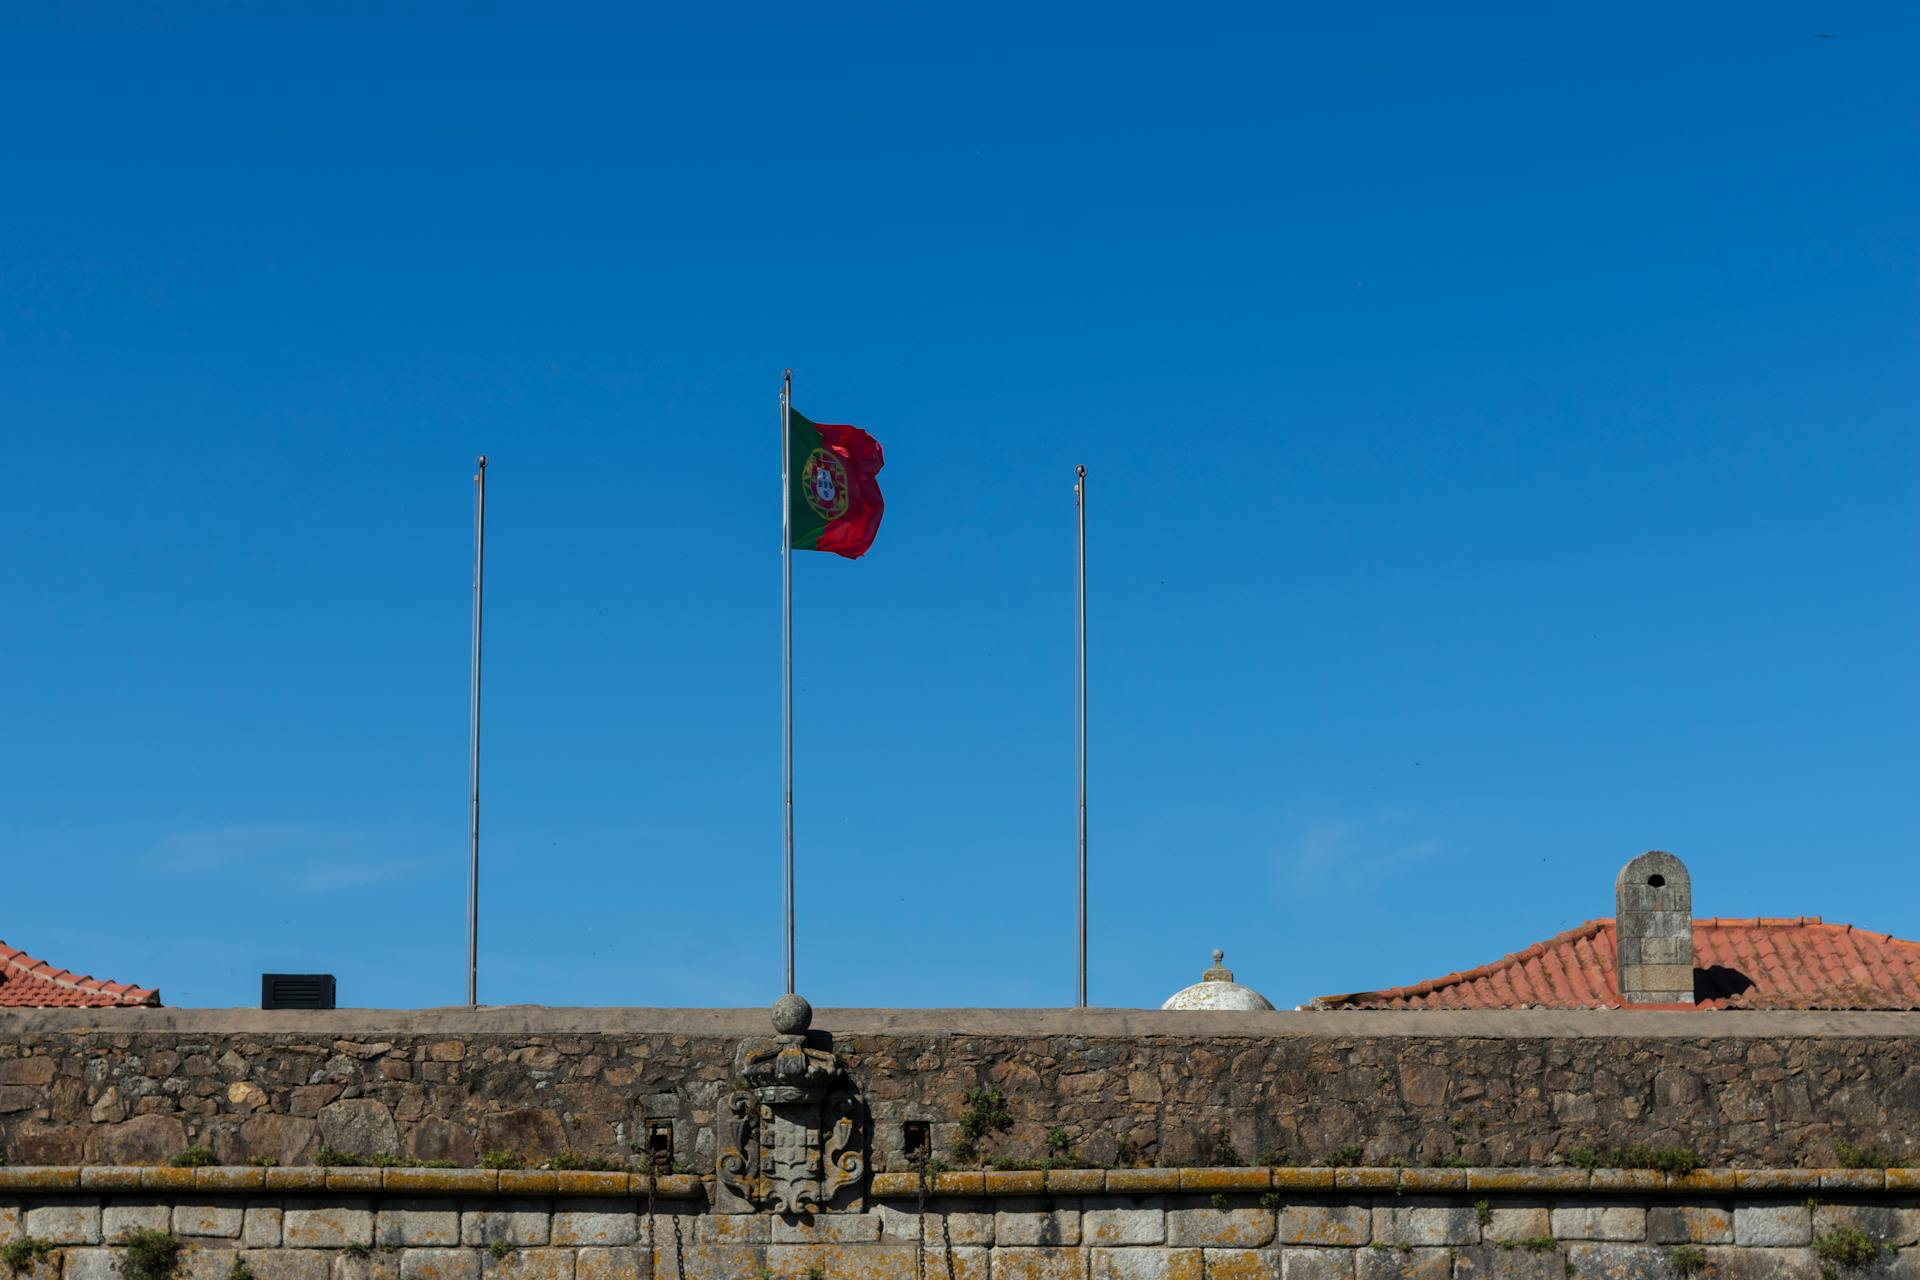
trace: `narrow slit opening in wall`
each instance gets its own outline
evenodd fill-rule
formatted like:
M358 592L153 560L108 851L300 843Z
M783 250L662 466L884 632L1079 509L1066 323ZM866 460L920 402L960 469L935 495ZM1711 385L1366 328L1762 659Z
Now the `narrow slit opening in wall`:
M923 1157L928 1153L930 1145L930 1124L925 1121L906 1121L902 1127L902 1142L903 1152L908 1158Z
M673 1131L671 1121L647 1120L646 1125L646 1143L648 1158L654 1172L663 1174L672 1172L674 1156Z

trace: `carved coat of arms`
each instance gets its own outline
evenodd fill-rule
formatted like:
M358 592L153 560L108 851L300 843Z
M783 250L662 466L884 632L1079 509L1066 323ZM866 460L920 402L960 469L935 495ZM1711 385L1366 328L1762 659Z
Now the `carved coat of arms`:
M787 1035L743 1045L736 1059L737 1086L723 1096L715 1122L718 1140L715 1210L724 1214L771 1210L792 1215L862 1211L867 1169L867 1112L836 1054L803 1035Z

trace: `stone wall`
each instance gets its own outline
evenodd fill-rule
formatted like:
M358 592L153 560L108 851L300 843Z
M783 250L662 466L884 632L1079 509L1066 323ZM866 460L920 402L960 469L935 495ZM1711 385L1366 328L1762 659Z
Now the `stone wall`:
M1802 1280L1911 1277L1920 1264L1920 1176L1905 1170L1699 1171L1684 1178L1644 1171L1189 1168L945 1174L927 1188L913 1175L878 1175L866 1212L816 1217L710 1214L698 1178L471 1170L50 1167L0 1170L0 1238L29 1280L115 1280L121 1252L113 1243L135 1228L168 1233L183 1245L177 1280L602 1280L1282 1280L1668 1280L1701 1273L1715 1280Z
M906 1121L929 1123L935 1154L951 1158L970 1087L990 1084L1003 1092L1015 1123L983 1144L984 1156L1038 1158L1058 1128L1073 1159L1102 1165L1177 1165L1263 1159L1309 1165L1352 1143L1369 1163L1557 1164L1574 1146L1646 1143L1687 1147L1713 1165L1788 1166L1830 1163L1836 1139L1915 1155L1920 1133L1920 1015L1758 1013L1194 1013L823 1010L817 1018L871 1107L873 1168L900 1170ZM474 1165L486 1151L631 1162L646 1145L649 1123L671 1126L674 1159L703 1174L713 1167L712 1110L733 1075L736 1047L769 1029L761 1011L527 1009L301 1013L164 1010L0 1010L0 1160L12 1165L156 1164L190 1145L206 1145L224 1162L311 1163L321 1148Z

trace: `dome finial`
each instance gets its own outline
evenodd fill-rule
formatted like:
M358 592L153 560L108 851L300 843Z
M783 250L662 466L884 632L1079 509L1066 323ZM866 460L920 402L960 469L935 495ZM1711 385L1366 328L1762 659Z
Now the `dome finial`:
M1222 1010L1272 1010L1272 1004L1259 993L1236 983L1234 972L1224 966L1224 949L1216 947L1211 950L1212 965L1203 972L1200 982L1176 993L1162 1004L1161 1008L1174 1010L1193 1009Z
M1223 949L1217 947L1212 950L1212 959L1216 967L1221 965L1224 959L1224 953Z

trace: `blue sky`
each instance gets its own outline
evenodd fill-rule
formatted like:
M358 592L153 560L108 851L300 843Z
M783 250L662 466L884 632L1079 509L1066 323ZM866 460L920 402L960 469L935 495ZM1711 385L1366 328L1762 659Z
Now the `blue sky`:
M1610 910L1617 866L1649 846L1689 860L1699 915L1812 914L1920 937L1915 837L1920 225L1920 14L1903 5L834 7L11 5L0 19L0 834L0 938L60 963L161 987L170 1004L251 1004L261 970L335 971L343 1005L425 1006L463 999L470 503L473 455L491 456L483 1001L762 1005L779 993L777 382L789 364L806 414L866 427L886 446L886 524L867 559L796 558L800 989L820 1005L1062 1005L1074 999L1073 464L1091 468L1092 1003L1146 1006L1197 977L1211 947L1280 1004L1469 967Z

